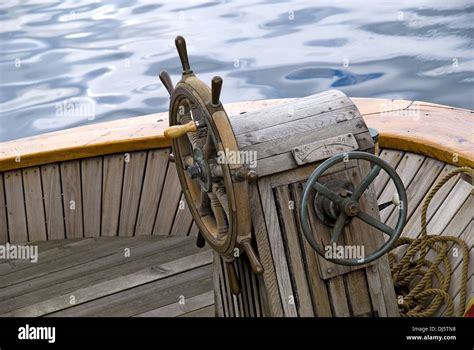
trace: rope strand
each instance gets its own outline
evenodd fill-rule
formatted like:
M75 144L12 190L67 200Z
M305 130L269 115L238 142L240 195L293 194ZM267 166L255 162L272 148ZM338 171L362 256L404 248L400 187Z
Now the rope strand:
M456 316L462 317L466 303L469 259L469 250L467 244L460 238L453 236L428 235L427 230L427 213L430 202L442 186L453 177L461 173L473 175L472 169L468 167L461 167L452 170L431 189L423 202L421 212L421 233L419 238L413 238L403 237L399 239L393 249L399 247L406 246L406 250L399 262L393 252L389 253L389 262L396 293L403 296L402 302L399 306L401 317L425 317L434 316L444 302L447 308L442 316L451 317L455 314L453 298L449 293L452 271L448 256L450 243L459 245L463 253L462 264L462 271L460 295L460 306ZM437 255L433 261L427 260L427 256L430 251L435 251ZM435 287L435 280L439 287Z

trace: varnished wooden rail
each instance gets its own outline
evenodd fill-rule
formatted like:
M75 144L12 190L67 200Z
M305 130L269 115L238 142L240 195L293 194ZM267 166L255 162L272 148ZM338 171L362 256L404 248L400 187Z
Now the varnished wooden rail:
M474 142L472 136L474 116L472 111L424 102L400 100L353 98L354 102L359 109L369 127L377 128L380 133L380 146L422 154L454 165L474 167ZM139 117L119 120L78 127L7 142L0 143L0 171L5 171L64 161L118 153L169 147L170 143L164 136L164 131L168 126L168 113L158 113ZM228 115L237 115L244 112L285 103L288 99L278 99L226 104Z

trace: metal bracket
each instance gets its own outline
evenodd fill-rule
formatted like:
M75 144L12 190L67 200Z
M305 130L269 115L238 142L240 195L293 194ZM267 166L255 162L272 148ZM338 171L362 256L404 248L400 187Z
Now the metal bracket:
M336 154L352 151L359 149L359 146L356 139L353 134L349 133L322 140L296 147L292 149L292 153L295 160L298 165L310 163L331 157Z

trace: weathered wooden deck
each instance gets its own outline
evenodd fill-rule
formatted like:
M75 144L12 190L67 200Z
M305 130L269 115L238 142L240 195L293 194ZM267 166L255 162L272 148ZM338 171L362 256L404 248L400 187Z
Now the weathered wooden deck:
M37 263L19 260L0 263L0 316L214 316L214 301L212 275L212 255L209 249L196 249L194 236L156 236L117 237L102 237L45 241L37 243L39 248L39 258ZM470 247L471 262L469 272L468 297L473 295L472 262L474 258L471 184L458 176L448 182L433 199L428 215L428 230L429 234L453 235L464 239ZM395 167L407 188L408 198L408 223L404 230L403 236L415 237L419 235L421 202L426 194L453 166L428 157L396 150L381 150L381 157ZM456 310L459 306L459 284L461 273L461 258L450 254L453 272L453 280L450 292L454 298ZM382 177L375 182L379 204L387 201L393 191L392 186ZM397 214L393 208L381 211L381 218L392 226Z
M195 237L141 236L126 238L94 238L47 241L38 243L39 258L37 264L26 260L11 260L0 263L0 316L209 316L214 316L214 300L212 282L212 252L208 249L198 249L195 245Z

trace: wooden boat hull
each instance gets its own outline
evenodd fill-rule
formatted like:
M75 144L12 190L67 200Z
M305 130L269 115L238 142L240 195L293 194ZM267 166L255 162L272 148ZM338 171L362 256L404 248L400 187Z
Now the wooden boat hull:
M86 126L0 144L0 243L19 243L67 239L106 237L128 237L170 235L194 236L198 232L183 197L173 163L169 163L170 144L163 136L163 131L168 125L166 112L152 115ZM472 144L472 111L414 101L363 99L353 98L368 125L380 130L380 156L396 169L408 191L408 220L403 236L416 237L420 232L420 204L426 194L443 175L456 166L474 166L474 148ZM457 175L433 199L428 215L428 233L454 235L462 238L468 243L472 260L472 180ZM216 288L222 292L217 296L216 313L238 315L242 313L238 308L245 304L254 316L264 314L262 297L255 283L252 294L240 296L247 301L238 304L228 297L228 286L219 284ZM242 112L282 103L287 100L269 100L234 104L225 107L229 115L237 115ZM375 183L379 203L387 201L392 190L382 178ZM460 260L452 256L453 276L454 282L460 279ZM389 223L393 222L395 216L392 210L381 211L382 219ZM472 295L472 265L470 271L468 295ZM255 282L251 276L242 279L251 286ZM455 302L459 303L459 290L453 290ZM223 272L215 270L215 276Z

